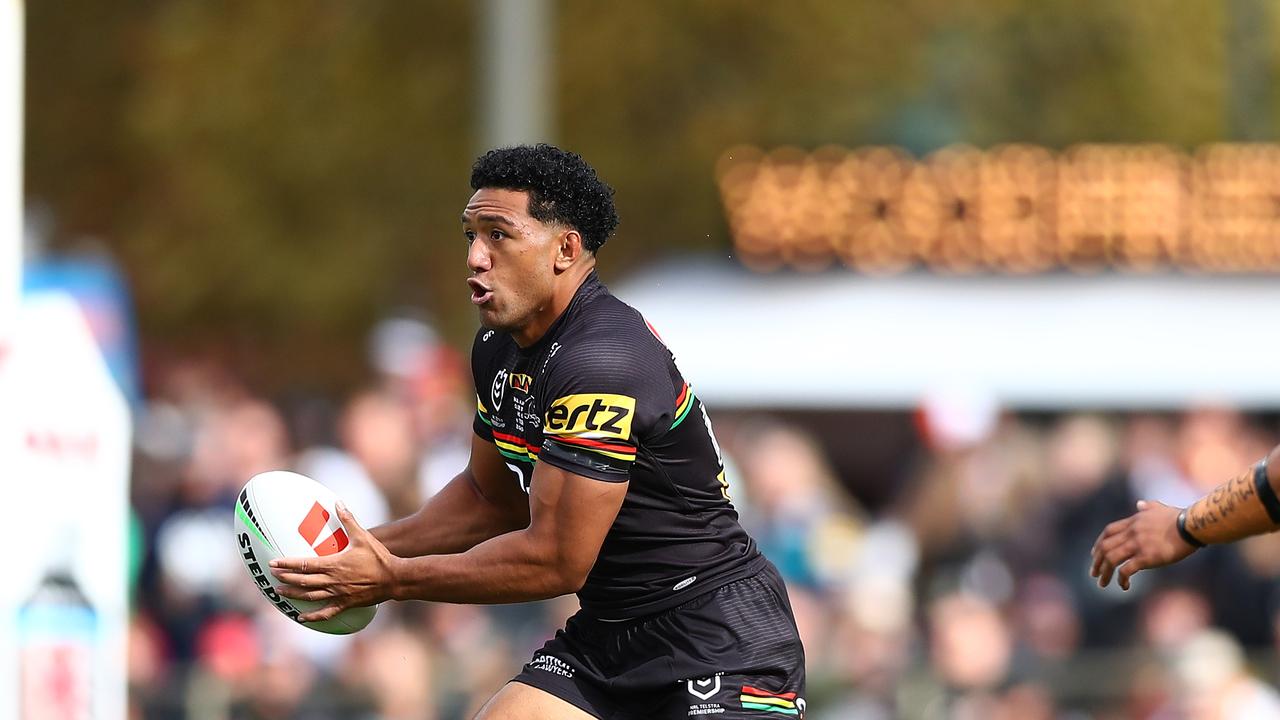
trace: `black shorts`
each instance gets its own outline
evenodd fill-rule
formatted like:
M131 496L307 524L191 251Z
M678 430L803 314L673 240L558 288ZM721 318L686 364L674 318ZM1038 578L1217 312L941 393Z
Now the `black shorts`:
M535 655L513 680L544 690L603 720L639 720L711 717L726 719L804 717L805 668L803 651L786 591L774 565L767 563L760 573L725 585L671 609L629 621L610 622L592 618L585 610L576 614Z

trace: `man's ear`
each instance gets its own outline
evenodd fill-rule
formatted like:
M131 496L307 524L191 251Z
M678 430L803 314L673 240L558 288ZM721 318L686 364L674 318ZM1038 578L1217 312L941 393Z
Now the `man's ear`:
M587 252L581 235L576 229L568 229L560 236L555 261L555 270L562 272L567 270Z

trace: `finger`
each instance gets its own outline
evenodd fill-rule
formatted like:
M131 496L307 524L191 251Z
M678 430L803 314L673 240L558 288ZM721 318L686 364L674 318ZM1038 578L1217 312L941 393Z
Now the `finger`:
M349 535L363 534L367 531L360 525L354 516L343 502L339 501L335 507L339 519Z
M1104 559L1104 552L1100 546L1101 538L1098 539L1090 550L1091 561L1090 568L1090 575L1095 578L1099 576Z
M1100 575L1105 559L1104 554L1096 545L1091 552L1090 576L1096 578Z
M1109 584L1116 569L1132 556L1136 550L1136 543L1129 543L1126 545L1115 548L1104 554L1104 560L1099 583L1100 587L1105 587Z
M328 600L334 597L334 591L329 588L325 588L309 590L297 586L289 585L283 585L278 588L277 592L284 597L297 600L313 601L314 602Z
M315 570L316 564L316 558L298 557L286 557L271 560L269 565L272 570L280 569L304 573Z
M1124 533L1135 521L1136 517L1134 514L1120 520L1114 521L1106 526L1100 536L1100 540Z
M1126 591L1130 589L1130 578L1138 572L1147 568L1148 564L1142 558L1136 558L1123 565L1120 569L1117 577L1118 583L1122 589Z
M1122 534L1115 535L1104 540L1099 541L1095 546L1095 552L1105 557L1110 557L1114 562L1115 558L1111 556L1120 548L1132 543L1134 538L1134 534L1131 530Z
M273 570L278 569L307 574L321 574L328 573L339 563L335 556L317 557L309 557L301 556L290 558L279 558L271 561L268 566Z
M1126 539L1125 541L1114 546L1104 552L1104 556L1109 564L1117 568L1121 565L1135 556L1138 552L1140 548L1139 544L1133 539Z
M328 584L333 580L326 574L311 574L297 573L273 569L272 574L279 580L284 583L304 588L311 588L320 587Z
M1092 560L1091 573L1094 577L1098 577L1109 554L1122 544L1130 541L1133 533L1125 532L1120 534L1099 538L1091 549Z
M1099 569L1098 582L1098 586L1101 588L1106 588L1109 584L1114 570L1114 566L1104 560Z
M340 604L331 604L322 608L300 615L299 618L302 622L316 622L331 619L344 609Z
M1107 587L1114 571L1114 566L1107 562L1104 558L1100 564L1098 570L1098 585L1101 589Z
M1134 515L1108 524L1099 535L1091 549L1093 554L1104 553L1117 542L1122 541L1127 535L1133 523Z
M1148 501L1144 500L1138 500L1136 504L1139 511L1146 510L1149 506Z

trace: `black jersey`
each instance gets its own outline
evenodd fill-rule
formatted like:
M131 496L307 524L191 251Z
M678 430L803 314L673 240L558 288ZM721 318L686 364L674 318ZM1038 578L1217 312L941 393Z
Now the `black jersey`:
M723 462L704 408L675 365L674 357L639 313L610 294L593 272L580 286L568 307L536 344L521 349L507 333L483 329L477 334L471 355L477 395L476 433L496 445L520 486L528 493L535 463L543 462L602 482L630 482L624 501L579 596L583 608L605 618L635 616L659 611L758 571L764 562L753 541L741 527L730 500Z

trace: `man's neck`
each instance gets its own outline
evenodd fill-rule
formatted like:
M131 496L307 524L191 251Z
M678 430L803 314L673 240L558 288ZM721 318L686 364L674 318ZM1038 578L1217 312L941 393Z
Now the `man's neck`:
M533 320L525 326L510 333L512 337L520 348L529 348L539 341L569 306L581 285L591 274L595 267L594 261L588 265L568 271L562 276L550 302L536 312Z

